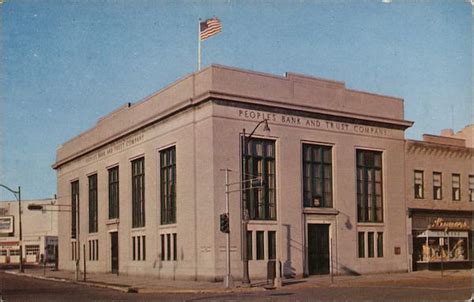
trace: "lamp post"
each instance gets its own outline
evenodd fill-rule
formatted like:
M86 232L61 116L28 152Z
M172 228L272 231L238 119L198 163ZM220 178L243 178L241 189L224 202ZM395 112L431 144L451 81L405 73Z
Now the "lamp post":
M247 237L248 231L249 213L249 209L247 209L247 201L243 199L246 189L247 188L243 188L241 193L242 215L242 249L243 271L242 283L246 286L250 285L249 271L248 246ZM257 129L262 124L264 124L264 129L262 130L266 133L270 133L270 129L268 125L268 119L263 119L258 123L247 137L245 128L243 129L242 138L241 154L242 162L242 176L243 178L241 182L243 184L248 177L247 164L246 158L248 150L248 145Z
M20 273L24 273L23 262L23 253L22 234L22 230L21 201L21 189L20 185L18 188L18 192L2 184L0 184L0 187L2 187L9 191L14 195L18 202L19 222L19 242L20 256L19 260L20 262L19 267Z

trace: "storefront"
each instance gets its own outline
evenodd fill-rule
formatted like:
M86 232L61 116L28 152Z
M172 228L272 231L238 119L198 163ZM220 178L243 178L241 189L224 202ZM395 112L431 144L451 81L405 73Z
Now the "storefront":
M472 212L460 212L458 213L437 211L430 213L426 212L412 213L413 258L413 270L428 269L436 270L441 268L450 269L468 268L472 267L473 254L472 245Z

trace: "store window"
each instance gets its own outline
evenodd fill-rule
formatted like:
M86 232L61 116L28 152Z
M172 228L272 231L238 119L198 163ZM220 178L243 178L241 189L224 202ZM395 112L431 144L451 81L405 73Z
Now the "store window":
M243 189L245 193L244 198L245 205L249 212L249 218L255 220L276 220L276 206L275 154L275 142L271 140L258 139L252 138L250 141L246 140L246 144L247 148L244 148L243 161L244 159L244 171L243 176L244 184ZM263 178L263 187L252 188L252 179Z
M433 199L437 200L441 200L442 198L442 174L439 172L433 172Z
M75 239L77 236L77 215L79 208L79 180L71 182L71 238Z
M424 197L424 182L423 171L419 171L415 170L414 173L414 195L416 199L423 199Z
M144 157L131 161L132 171L132 228L145 227L145 180L144 161Z
M474 200L474 175L470 175L469 178L469 201L473 202Z
M303 144L303 173L304 207L332 207L332 147L319 145Z
M431 262L454 261L467 261L468 259L470 243L469 242L468 231L452 231L430 230L424 231L414 231L414 253L415 259L418 263Z
M383 222L382 192L382 152L363 150L357 150L357 194L358 222Z
M98 203L97 198L98 200L97 185L97 174L95 174L88 177L89 187L89 205L88 203L89 209L88 207L89 215L89 233L96 233L98 230Z
M461 198L461 194L460 189L461 191L460 184L460 174L452 174L452 199L455 201L459 201Z
M109 184L108 182L109 206L109 219L115 219L119 218L119 168L117 165L116 167L110 168L108 171L108 178Z
M169 224L176 223L176 147L171 147L160 152L160 175L161 183L160 187L161 195L161 224Z

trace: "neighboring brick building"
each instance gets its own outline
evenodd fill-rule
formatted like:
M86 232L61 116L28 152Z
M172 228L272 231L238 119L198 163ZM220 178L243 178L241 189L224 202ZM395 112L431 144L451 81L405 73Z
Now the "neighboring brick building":
M474 178L473 157L474 151L472 143L474 125L469 125L456 134L450 129L442 131L440 136L424 134L423 141L407 140L406 145L406 184L407 188L408 228L411 232L408 240L412 247L409 251L409 259L412 264L413 269L441 269L441 262L445 268L471 268L473 259L473 229L472 220L474 208Z

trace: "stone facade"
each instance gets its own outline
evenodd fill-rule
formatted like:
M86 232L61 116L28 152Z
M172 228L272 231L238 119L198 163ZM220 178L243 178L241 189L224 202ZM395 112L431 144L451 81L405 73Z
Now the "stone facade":
M127 104L98 121L96 126L65 143L58 149L56 162L53 166L57 171L59 204L72 205L72 184L78 185L78 194L74 194L79 206L79 222L78 238L70 238L74 219L71 214L59 215L60 268L74 270L77 256L74 250L85 245L88 271L117 271L127 274L142 274L164 278L219 280L225 275L226 237L219 230L219 215L225 211L225 175L222 169L230 169L230 183L238 183L229 195L231 271L235 279L242 277L242 216L241 199L255 198L248 227L249 233L250 278L265 278L267 273L267 263L270 258L280 258L285 276L297 276L328 273L331 269L335 274L359 274L404 271L409 270L407 241L408 225L399 222L406 217L405 193L404 132L413 123L404 119L403 99L350 90L343 83L288 73L284 77L213 65L178 81L136 104ZM241 195L239 184L243 177L242 149L243 143L254 146L248 166L266 177L266 186ZM109 220L110 178L112 167L118 170L119 216ZM327 158L318 163L317 155L312 158L313 164L305 164L305 150L324 150ZM172 179L163 167L164 153L175 156ZM272 131L264 137L263 125L256 128L250 139L249 134L264 119ZM164 205L174 193L175 199L172 208ZM305 168L324 174L306 175ZM134 218L135 213L144 209L144 217ZM90 218L98 221L91 232ZM265 219L257 219L251 215L270 215ZM97 179L97 186L90 188L91 179ZM329 204L321 206L320 199L330 200ZM305 194L311 195L309 205L304 200ZM90 206L98 210L91 216ZM162 223L172 215L171 223ZM139 170L142 158L144 170ZM176 181L163 183L164 179ZM326 189L317 188L321 183ZM371 199L367 204L361 200Z

